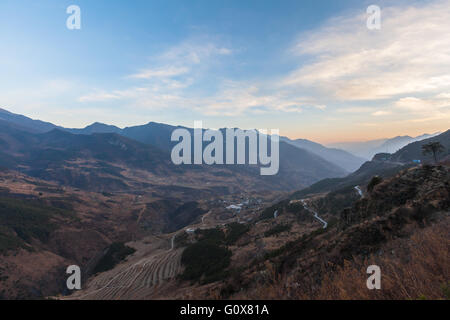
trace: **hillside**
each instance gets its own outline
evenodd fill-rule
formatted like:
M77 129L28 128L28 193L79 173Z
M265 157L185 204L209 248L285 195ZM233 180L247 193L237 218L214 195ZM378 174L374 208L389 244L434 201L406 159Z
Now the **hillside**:
M96 272L108 270L126 258L132 251L123 246L124 242L145 240L144 246L147 250L155 245L170 246L170 238L166 233L181 229L198 222L207 211L215 202L185 200L180 191L172 191L162 198L152 192L139 195L127 193L90 192L41 180L17 172L2 169L0 173L0 298L11 299L34 299L67 292L64 290L65 269L68 265L75 264L80 266L83 272L83 279L87 279ZM219 214L225 217L231 213L220 205L221 210ZM276 194L266 196L268 200L262 199L261 205L267 201L271 201ZM197 192L196 196L207 197L203 192Z
M424 163L431 162L432 156L423 154L422 149L422 145L430 142L439 141L445 148L444 152L438 155L440 159L448 158L450 147L450 130L445 132L434 137L419 141L414 142L402 148L393 154L383 153L375 155L373 159L364 163L359 169L345 177L341 178L337 178L325 179L314 184L293 194L294 197L302 197L314 194L338 190L338 189L360 185L366 185L373 176L389 177L396 173L402 169L418 165L413 160L419 160Z
M189 186L204 186L205 177L212 184L231 189L236 188L292 190L304 187L324 178L345 175L344 170L316 155L302 149L296 148L286 143L280 143L280 169L278 175L262 177L258 167L249 165L181 166L173 165L170 158L170 150L176 143L169 140L173 127L161 124L151 124L121 130L115 127L101 124L95 124L81 131L86 134L74 134L67 130L54 129L44 133L36 133L8 121L0 121L0 145L4 146L0 153L0 165L12 169L19 170L32 176L95 191L120 191L134 189L135 177L139 175L136 170L145 171L151 180L146 184L160 184L162 178L167 177L181 186L187 184L193 178L199 182ZM141 189L145 187L141 178L137 188ZM36 120L27 119L35 126ZM134 177L125 175L125 171ZM232 179L236 183L229 183ZM95 133L98 131L108 133Z
M390 161L407 162L411 162L414 160L420 160L423 162L428 162L433 161L432 155L424 155L422 151L422 145L432 142L439 142L444 146L444 151L437 156L441 159L444 158L450 154L450 130L449 130L437 136L420 141L412 143L399 150L390 156Z
M113 201L102 195L88 193L66 187L62 188L55 184L40 180L12 171L1 170L0 176L0 297L6 299L30 299L41 298L64 290L65 268L72 263L82 266L84 276L90 276L97 259L112 241L127 241L131 239L130 232L133 225L131 211L134 207L132 200L124 196L116 196ZM129 206L128 211L121 208L120 202Z
M356 196L346 203L340 203L341 210L328 210L336 205L326 206L323 197L307 198L308 207L296 200L286 200L259 212L260 216L236 229L239 224L228 224L216 227L208 222L191 226L199 228L193 234L183 230L174 236L174 247L147 249L139 242L129 244L137 249L136 254L118 267L91 279L86 289L66 298L71 299L139 299L143 298L186 299L194 297L198 299L273 299L300 298L371 299L444 298L450 278L448 249L450 200L450 168L442 166L408 168L379 184L362 198ZM363 289L367 276L360 268L368 263L378 263L383 271L383 283L387 290L373 293ZM329 222L325 230L308 208L318 208L320 216ZM335 205L341 201L338 195L326 195ZM350 271L349 275L345 275L343 269ZM401 278L395 278L395 274L401 274ZM202 263L197 263L200 256Z
M418 141L424 140L435 136L440 134L439 131L438 133L428 134L423 134L415 137L407 136L399 136L387 139L379 139L359 142L339 143L332 144L328 147L333 147L338 148L349 151L351 153L366 159L372 159L373 156L379 153L394 153L405 146L411 143Z
M304 139L300 139L292 140L282 136L281 140L286 142L299 148L307 150L319 156L328 161L333 163L347 171L352 172L358 169L366 160L363 158L355 156L348 152L340 149L334 148L328 148L320 144Z
M251 290L255 295L249 295L253 298L274 298L289 295L294 298L371 299L417 299L423 297L433 299L446 297L450 275L448 252L449 248L450 172L449 167L440 166L406 169L392 178L386 180L378 185L362 199L354 202L352 206L341 211L334 226L319 234L298 239L270 256L270 263L282 277L276 284L262 287L254 286ZM371 264L378 264L383 272L385 290L377 292L366 291L363 285L366 278L364 267ZM292 281L300 284L296 288L289 285Z
M372 160L374 161L369 161L363 164L359 169L345 177L341 178L331 178L322 180L308 187L293 193L291 197L296 198L309 196L316 194L324 193L350 187L361 186L367 185L372 177L377 176L384 177L384 178L392 176L404 168L415 166L411 164L402 164L385 161Z
M58 127L50 123L38 120L34 120L22 115L16 114L0 108L0 120L6 121L17 126L19 128L26 129L33 132L38 132L40 133L47 132Z
M383 264L392 285L386 294L391 298L443 297L442 287L448 283L448 255L440 253L437 261L430 250L448 251L448 215L450 208L450 170L445 161L438 165L430 165L429 156L422 155L421 145L430 141L440 141L446 148L440 159L448 157L449 131L432 138L410 144L393 154L379 154L348 175L337 163L355 164L358 158L340 150L330 149L306 140L280 142L280 170L276 176L260 176L258 165L175 166L170 158L172 126L154 123L123 129L99 123L80 129L65 129L2 111L5 119L0 120L0 298L40 298L48 296L71 299L252 298L328 298L384 298L382 295L367 296L352 287L360 269L368 260ZM69 296L64 287L65 267L71 264L82 265L84 283L81 291ZM394 290L399 281L392 276L410 270L406 262L419 256L419 250L425 254L412 266L420 270L421 284L412 284L402 291ZM428 264L437 276L432 279L423 264ZM334 284L334 280L347 290L344 295ZM37 261L40 268L30 268ZM412 162L422 159L423 165Z

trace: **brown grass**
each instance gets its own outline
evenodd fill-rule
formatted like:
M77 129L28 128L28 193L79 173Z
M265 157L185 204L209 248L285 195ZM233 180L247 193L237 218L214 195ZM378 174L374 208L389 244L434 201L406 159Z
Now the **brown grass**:
M352 261L347 261L341 266L335 266L329 265L323 268L323 276L321 281L309 278L295 279L294 275L279 277L271 266L266 266L269 274L269 280L264 285L258 286L245 297L241 296L234 298L263 299L309 299L332 300L363 300L368 299L391 300L424 299L448 299L450 291L450 228L450 223L442 221L439 224L419 230L407 239L395 240L378 255L373 255L365 259L356 256ZM381 269L381 290L369 290L366 285L367 277L366 270L369 265L378 265Z

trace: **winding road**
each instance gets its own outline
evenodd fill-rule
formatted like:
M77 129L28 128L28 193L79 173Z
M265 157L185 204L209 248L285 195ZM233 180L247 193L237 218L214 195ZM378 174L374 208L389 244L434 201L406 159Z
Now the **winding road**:
M172 236L171 241L171 247L170 251L174 249L174 242L176 235L176 234Z
M323 229L326 229L328 225L328 223L326 221L319 217L318 213L312 209L310 209L307 205L305 200L301 200L302 204L303 204L304 208L312 213L313 213L314 218L315 218L320 221L323 225Z
M355 186L354 189L356 189L360 196L363 197L363 193L360 187L359 186Z

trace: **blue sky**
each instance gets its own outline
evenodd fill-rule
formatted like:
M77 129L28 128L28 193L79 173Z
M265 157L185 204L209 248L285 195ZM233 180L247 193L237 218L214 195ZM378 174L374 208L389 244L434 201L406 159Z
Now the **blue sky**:
M347 140L360 140L407 134L411 135L448 129L450 97L449 62L449 1L443 1L249 1L121 1L2 0L0 4L0 106L11 111L70 127L82 127L95 121L99 121L124 127L153 121L191 126L195 120L202 120L207 127L278 128L282 134L295 138L307 138L325 143ZM366 8L371 4L379 5L382 10L382 26L380 30L368 30L366 26ZM66 7L74 4L81 8L81 30L66 29Z

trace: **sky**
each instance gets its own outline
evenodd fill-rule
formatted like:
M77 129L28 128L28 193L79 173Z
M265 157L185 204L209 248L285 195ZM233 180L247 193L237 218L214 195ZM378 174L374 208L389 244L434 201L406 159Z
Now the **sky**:
M415 136L450 129L450 0L416 1L292 0L220 0L132 0L0 0L0 108L67 127L80 128L97 121L122 127L144 124L151 121L193 127L195 121L202 120L205 128L237 127L245 129L279 129L281 135L312 140L325 144L346 141L357 141L405 135ZM381 9L380 29L367 28L367 7L374 4ZM70 15L66 11L71 4L80 7L81 29L67 29L66 22Z

